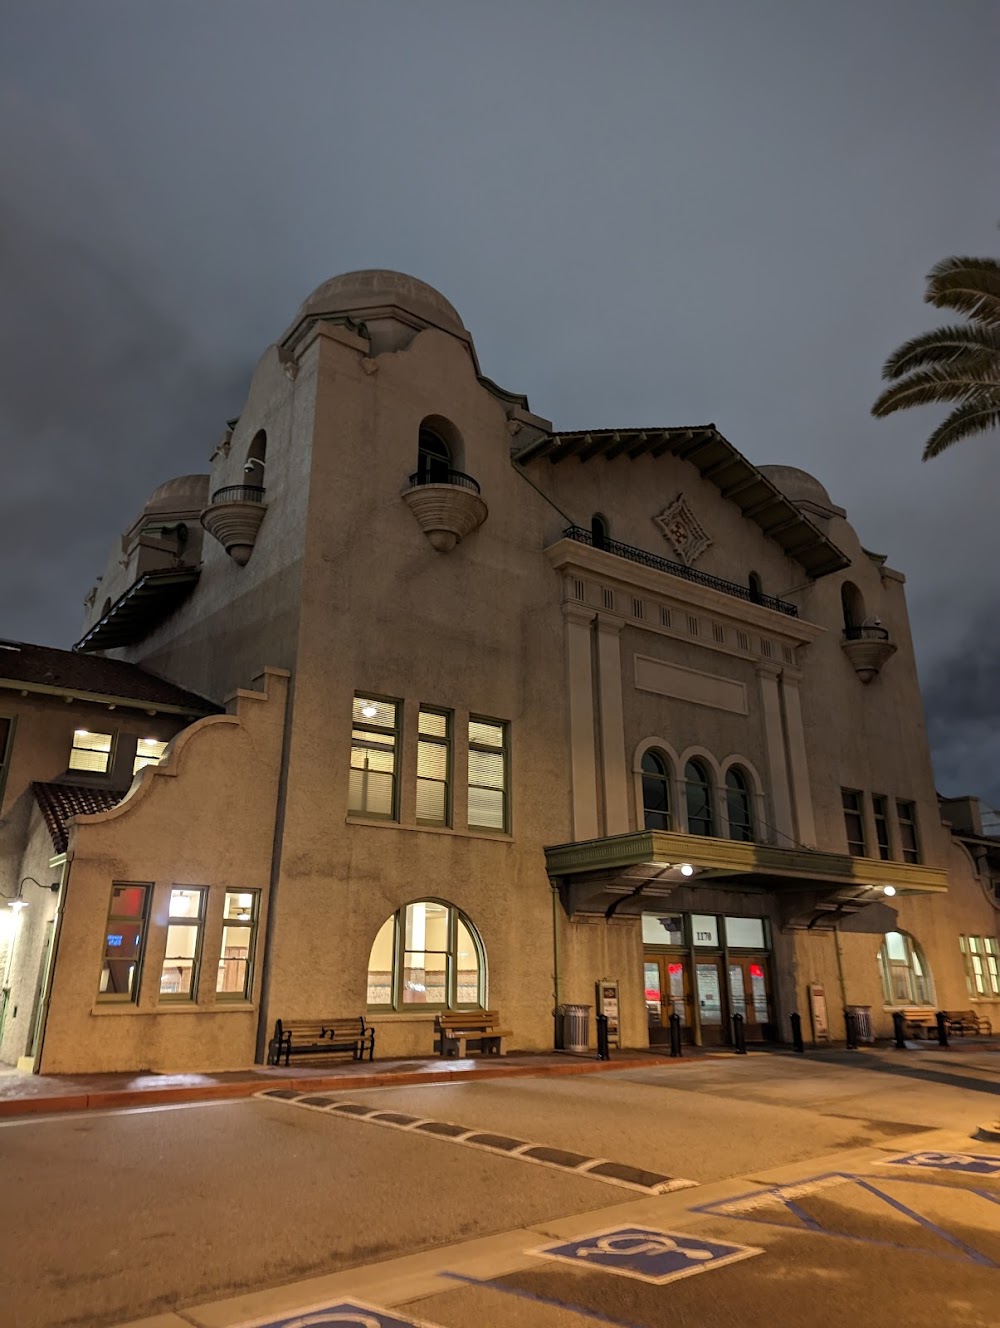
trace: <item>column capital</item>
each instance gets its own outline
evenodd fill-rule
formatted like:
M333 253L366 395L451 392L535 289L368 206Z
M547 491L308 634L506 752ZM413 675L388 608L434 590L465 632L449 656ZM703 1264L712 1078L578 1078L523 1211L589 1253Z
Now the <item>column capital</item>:
M622 618L604 611L598 611L596 615L596 620L599 631L620 633L625 624L625 620Z
M755 662L755 673L759 679L770 678L776 681L782 675L782 665L771 661L759 660Z
M562 601L561 610L566 621L581 625L588 626L594 621L596 610L592 607L577 601Z

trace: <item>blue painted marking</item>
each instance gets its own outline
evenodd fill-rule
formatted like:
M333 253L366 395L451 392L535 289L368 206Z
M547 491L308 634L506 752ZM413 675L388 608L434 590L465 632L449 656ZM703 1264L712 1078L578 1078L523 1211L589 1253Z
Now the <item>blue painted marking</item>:
M338 1303L275 1319L257 1320L240 1325L236 1328L435 1328L426 1323L408 1318L401 1318L386 1311L354 1301L343 1301Z
M541 1295L518 1288L508 1286L499 1281L493 1281L445 1271L440 1276L465 1284L475 1286L571 1312L599 1323L607 1325L611 1328L647 1328L647 1326L611 1318L595 1309L572 1302L552 1297Z
M873 1194L923 1227L955 1247L962 1250L971 1260L992 1267L996 1266L993 1261L973 1249L957 1238L952 1236L937 1225L860 1177L855 1177L855 1183L866 1191Z
M1000 1175L1000 1156L937 1152L924 1152L910 1154L886 1160L886 1165L918 1167L988 1176Z
M596 1232L582 1239L539 1248L530 1252L544 1258L560 1259L580 1266L602 1270L657 1284L663 1284L741 1260L763 1252L758 1248L644 1227L621 1227Z

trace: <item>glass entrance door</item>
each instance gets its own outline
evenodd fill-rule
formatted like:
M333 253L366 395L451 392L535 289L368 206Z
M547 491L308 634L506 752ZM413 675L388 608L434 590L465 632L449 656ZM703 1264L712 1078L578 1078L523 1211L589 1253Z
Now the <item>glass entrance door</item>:
M696 978L703 1045L722 1045L728 1041L727 1031L724 1019L724 1008L722 982L722 962L720 958L699 956L696 965Z
M729 956L729 981L731 1001L731 1014L743 1014L746 1041L766 1041L771 1035L772 1015L770 997L770 984L766 960L762 957L748 958Z
M682 1021L682 1036L685 1041L691 1041L690 983L685 963L681 958L646 952L644 958L644 981L650 1045L669 1044L669 1016L676 1011Z

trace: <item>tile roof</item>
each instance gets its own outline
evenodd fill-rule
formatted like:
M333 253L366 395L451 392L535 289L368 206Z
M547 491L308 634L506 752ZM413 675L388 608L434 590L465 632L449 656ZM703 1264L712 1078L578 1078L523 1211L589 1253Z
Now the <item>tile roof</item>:
M26 643L0 640L0 688L20 683L29 689L36 688L63 690L68 694L88 693L93 695L113 697L120 701L131 701L145 708L152 705L169 706L192 715L209 714L222 709L215 703L165 680L130 662Z
M68 844L67 820L74 815L105 811L117 805L125 795L125 791L63 783L44 783L35 781L32 785L33 793L44 818L57 854L66 852Z

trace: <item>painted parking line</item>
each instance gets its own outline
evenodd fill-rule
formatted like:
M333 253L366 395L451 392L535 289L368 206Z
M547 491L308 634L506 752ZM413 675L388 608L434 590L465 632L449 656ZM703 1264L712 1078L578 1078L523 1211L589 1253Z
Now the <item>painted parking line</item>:
M748 1246L653 1228L628 1226L606 1229L592 1233L581 1239L537 1248L529 1252L542 1258L559 1260L659 1285L717 1269L762 1253L762 1248Z
M971 1154L952 1152L922 1152L906 1154L883 1160L879 1165L894 1165L962 1173L988 1177L1000 1176L1000 1155Z
M255 1319L237 1324L232 1328L437 1328L425 1321L402 1317L384 1310L352 1300L311 1309L305 1312L299 1311L290 1316L284 1315L278 1318Z
M668 1176L604 1158L590 1156L452 1122L414 1116L407 1113L379 1108L370 1104L344 1101L323 1094L299 1093L288 1090L265 1090L257 1096L316 1111L416 1134L425 1134L450 1142L500 1155L515 1157L523 1161L598 1180L618 1187L653 1195L664 1194L697 1186L697 1182L686 1178Z

